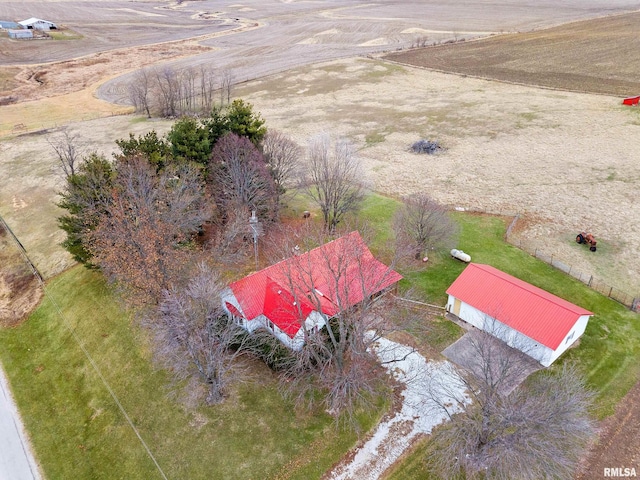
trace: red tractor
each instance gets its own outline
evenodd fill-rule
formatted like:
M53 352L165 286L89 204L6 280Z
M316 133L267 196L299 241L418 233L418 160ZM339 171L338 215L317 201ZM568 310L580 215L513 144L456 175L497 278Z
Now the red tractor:
M596 250L596 243L597 243L593 234L585 232L580 232L576 237L576 242L579 244L584 244L589 245L589 247L590 251L595 252Z

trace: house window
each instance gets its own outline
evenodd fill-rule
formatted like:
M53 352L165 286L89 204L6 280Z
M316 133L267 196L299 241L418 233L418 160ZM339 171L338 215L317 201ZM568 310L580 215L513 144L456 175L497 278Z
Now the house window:
M569 343L570 340L574 337L575 331L571 333L572 334L568 336L565 343Z

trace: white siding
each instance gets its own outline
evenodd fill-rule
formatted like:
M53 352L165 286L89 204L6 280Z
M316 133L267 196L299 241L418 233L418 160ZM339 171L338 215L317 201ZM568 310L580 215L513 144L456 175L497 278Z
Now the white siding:
M260 315L251 320L241 319L245 321L240 322L229 310L226 305L227 302L236 307L241 312L243 312L235 296L230 288L226 288L221 295L222 307L228 316L250 333L261 327L269 330L283 343L290 348L297 351L301 349L304 343L304 333L302 327L293 338L290 337L273 323L264 315ZM309 331L315 328L320 329L326 325L325 316L316 311L312 311L304 322L305 328Z
M578 320L571 330L563 340L553 354L549 362L549 366L552 363L574 343L582 336L586 329L586 327L590 317L589 315L582 315Z
M510 346L519 350L541 363L543 366L548 367L570 344L559 352L552 349L539 343L527 336L493 318L489 315L461 301L459 318L479 329L485 331L502 340ZM582 318L578 321L572 330L576 332L576 338L584 332L588 316L584 316L585 319L584 324L580 328ZM449 294L447 305L447 311L453 311L453 307L455 298ZM579 334L576 331L581 330Z

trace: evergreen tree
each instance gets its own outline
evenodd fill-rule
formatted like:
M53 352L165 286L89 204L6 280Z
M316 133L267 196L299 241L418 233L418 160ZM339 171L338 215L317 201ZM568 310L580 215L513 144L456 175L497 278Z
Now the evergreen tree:
M73 258L89 267L93 267L91 254L87 244L89 233L95 229L99 222L100 217L111 202L111 191L115 176L115 172L112 165L104 156L92 153L81 165L76 173L67 177L67 183L63 192L61 192L62 200L58 203L59 207L66 209L69 213L58 218L59 227L66 232L67 238L62 242L62 246L73 255Z

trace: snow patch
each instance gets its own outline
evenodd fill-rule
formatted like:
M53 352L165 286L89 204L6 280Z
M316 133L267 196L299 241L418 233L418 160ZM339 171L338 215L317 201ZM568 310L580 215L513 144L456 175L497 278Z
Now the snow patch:
M433 428L448 419L448 414L438 406L447 404L449 414L461 411L464 406L460 402L468 403L469 399L453 364L447 361L430 361L410 347L381 337L373 347L379 359L395 379L405 385L402 395L402 408L390 418L381 422L369 440L357 449L352 461L348 464L338 466L328 477L334 480L361 479L375 480L379 478L411 445L418 435L431 433ZM437 403L427 392L438 397ZM447 389L438 388L438 385L447 385Z

